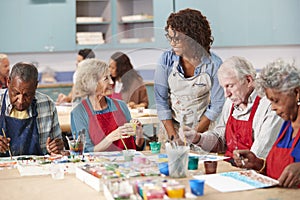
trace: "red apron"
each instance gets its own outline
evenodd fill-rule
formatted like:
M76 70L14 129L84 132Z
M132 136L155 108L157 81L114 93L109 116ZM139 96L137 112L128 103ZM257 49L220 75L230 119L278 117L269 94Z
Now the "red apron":
M120 107L118 102L114 99L113 101L116 106L117 110L115 111L101 114L93 115L93 114L90 109L86 100L83 100L82 102L88 114L90 120L89 123L89 133L91 140L92 141L94 145L96 145L101 141L109 134L120 126L125 125L123 124L127 122L125 116ZM121 140L116 140L118 141L115 141L108 147L106 151L117 151L125 149L125 148ZM136 149L136 145L135 144L134 139L131 135L131 137L123 139L128 149Z
M287 130L290 125L290 122L285 128L279 138L277 139L269 153L266 160L266 174L270 177L275 178L273 179L278 179L285 168L288 165L294 162L294 158L291 155L292 152L300 137L300 129L294 139L294 140L291 148L283 148L277 147L277 145L282 138L283 138L286 133Z
M229 119L228 119L225 131L225 137L227 144L227 149L224 155L232 158L233 156L233 151L236 149L250 149L253 143L253 136L252 129L253 119L258 106L259 105L260 97L257 96L254 102L248 121L240 120L235 119L232 115L234 108L232 104L232 106Z
M114 99L123 100L122 98L122 94L120 91L119 93L115 92L115 84L113 84L113 93L112 94L107 97L109 97Z
M122 94L121 93L117 93L113 92L110 96L109 94L109 97L115 99L122 100Z

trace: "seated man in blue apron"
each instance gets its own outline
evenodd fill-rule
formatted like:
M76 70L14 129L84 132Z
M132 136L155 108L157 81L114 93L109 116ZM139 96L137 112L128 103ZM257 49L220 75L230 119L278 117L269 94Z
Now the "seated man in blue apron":
M25 155L35 155L56 154L61 153L64 147L62 139L60 126L59 126L57 113L54 102L47 96L37 91L36 90L38 82L38 71L34 65L27 63L16 63L12 69L8 81L8 88L0 93L0 106L1 110L0 121L0 126L1 130L0 137L0 156L9 156L8 151L10 148L12 156Z

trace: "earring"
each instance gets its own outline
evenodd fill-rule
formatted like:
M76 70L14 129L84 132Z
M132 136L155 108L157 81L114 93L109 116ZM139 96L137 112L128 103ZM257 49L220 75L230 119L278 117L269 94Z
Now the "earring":
M300 97L297 102L297 105L300 106Z

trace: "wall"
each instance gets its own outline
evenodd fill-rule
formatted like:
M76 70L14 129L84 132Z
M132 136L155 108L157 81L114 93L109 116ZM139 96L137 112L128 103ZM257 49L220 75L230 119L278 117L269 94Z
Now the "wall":
M281 58L290 62L295 61L297 66L300 67L300 45L291 45L287 46L271 46L249 47L223 47L213 48L212 50L218 54L223 60L231 56L242 56L250 60L257 69L260 69L268 63L278 58ZM44 70L48 67L56 71L74 71L76 64L76 58L77 52L63 52L59 53L55 52L48 52L50 53L20 54L8 54L10 60L12 65L17 62L21 61L32 62L38 63L38 67L40 72ZM128 54L132 61L136 69L141 70L155 69L156 63L160 55L165 49L149 49L145 48L143 49L119 49ZM111 54L116 51L110 50L99 50L95 49L96 57L105 61L108 61Z

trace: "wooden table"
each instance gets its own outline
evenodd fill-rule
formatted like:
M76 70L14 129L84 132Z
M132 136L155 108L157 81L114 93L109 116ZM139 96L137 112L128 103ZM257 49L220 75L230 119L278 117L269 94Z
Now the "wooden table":
M65 178L61 180L53 180L50 175L40 176L33 176L21 177L17 169L6 169L0 170L0 200L33 200L37 199L50 200L64 200L68 199L73 200L83 200L81 199L96 200L105 199L103 192L98 192L76 178L74 174L65 175ZM300 189L285 189L276 187L272 188L260 189L238 192L222 193L206 185L205 184L204 196L198 198L198 199L209 200L214 200L218 199L227 200L239 200L243 199L264 200L283 200L300 199ZM233 167L228 163L223 161L219 161L217 171L219 174L220 172L235 171L239 169ZM188 190L188 180L193 177L187 177L189 178L176 179L186 185ZM204 166L200 164L198 169L203 171Z

